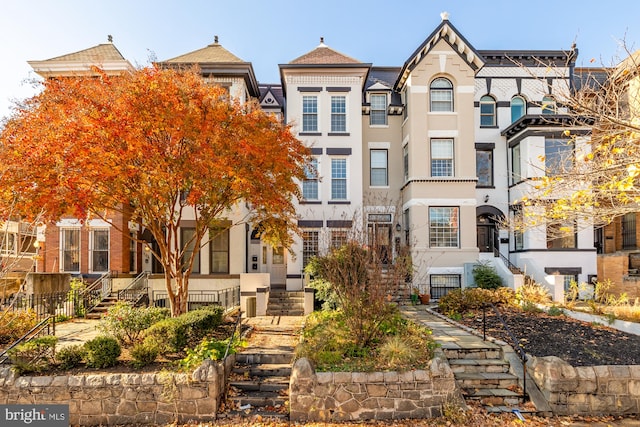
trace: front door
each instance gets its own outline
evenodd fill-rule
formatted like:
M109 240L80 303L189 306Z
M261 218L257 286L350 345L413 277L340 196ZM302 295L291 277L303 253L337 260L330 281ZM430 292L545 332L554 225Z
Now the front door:
M491 225L477 225L477 244L480 252L493 252L493 233L494 227Z
M283 246L272 247L267 245L263 250L264 254L266 251L267 259L267 269L270 274L271 285L286 285L286 252Z

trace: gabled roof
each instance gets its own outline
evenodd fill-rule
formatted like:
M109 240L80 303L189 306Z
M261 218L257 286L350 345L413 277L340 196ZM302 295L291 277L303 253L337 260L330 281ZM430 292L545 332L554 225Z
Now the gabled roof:
M404 83L411 72L417 65L425 55L427 55L440 40L446 41L475 72L484 66L484 59L448 20L448 14L444 12L441 14L442 22L415 51L404 64L394 86L399 89Z
M132 70L133 66L127 61L113 43L109 42L72 53L59 56L45 60L28 61L29 65L40 75L46 78L75 75L95 74L92 67L98 67L109 74L117 74L127 70Z
M184 66L197 65L200 69L203 75L208 74L212 74L215 76L241 76L244 80L250 95L257 98L260 94L256 77L251 62L246 62L223 47L218 42L218 36L215 36L214 43L210 44L205 47L164 61L159 63L160 66Z
M320 44L315 49L289 62L289 64L296 65L323 65L330 64L334 65L339 64L362 64L360 61L328 47L324 42L324 38L320 38Z

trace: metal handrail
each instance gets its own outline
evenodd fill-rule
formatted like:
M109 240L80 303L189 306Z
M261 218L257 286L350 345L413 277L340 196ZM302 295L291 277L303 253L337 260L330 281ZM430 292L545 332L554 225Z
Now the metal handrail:
M26 342L37 336L47 327L47 333L55 335L55 315L50 315L41 321L27 332L21 337L8 347L0 353L0 364L5 363L8 357L7 353L12 349L24 342ZM49 323L51 323L52 329L49 329Z
M148 292L148 278L150 274L149 272L142 272L126 287L118 292L118 300L137 301L141 295Z
M108 297L111 293L112 289L112 279L111 274L108 272L102 275L89 286L82 294L86 309L85 314L90 312L99 305L101 301Z
M523 395L526 399L527 394L526 381L527 371L526 362L529 360L524 350L520 344L518 340L512 332L498 310L496 306L492 303L485 303L482 305L483 313L483 341L486 341L486 308L491 307L496 315L501 324L502 324L516 351L516 353L522 362L523 366Z

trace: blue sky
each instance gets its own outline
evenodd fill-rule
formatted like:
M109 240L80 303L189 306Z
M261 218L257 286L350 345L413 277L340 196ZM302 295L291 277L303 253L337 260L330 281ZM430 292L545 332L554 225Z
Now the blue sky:
M146 65L153 54L160 61L206 46L218 35L223 46L244 60L252 62L258 81L266 83L279 83L278 64L287 62L316 47L322 35L330 47L363 61L382 66L401 65L440 22L440 13L448 10L451 22L476 49L568 49L575 40L579 49L578 66L608 65L625 53L619 48L623 38L632 50L640 48L640 0L557 0L553 1L487 0L368 0L269 0L154 0L3 0L0 15L0 118L9 114L10 99L33 96L33 89L23 82L34 75L26 61L47 59L87 48L106 42L108 33L113 35L115 46L135 65Z

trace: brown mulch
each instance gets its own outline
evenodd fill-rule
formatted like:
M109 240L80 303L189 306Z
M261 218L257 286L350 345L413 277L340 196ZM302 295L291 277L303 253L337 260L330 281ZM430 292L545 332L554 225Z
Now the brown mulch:
M576 320L564 315L552 316L545 313L526 312L513 308L500 308L499 310L505 322L526 353L537 357L558 356L573 366L624 365L640 365L640 336L622 332L606 326ZM513 346L513 342L493 311L489 309L486 313L486 335L502 340ZM458 321L481 332L483 328L483 319L482 310L466 314Z

